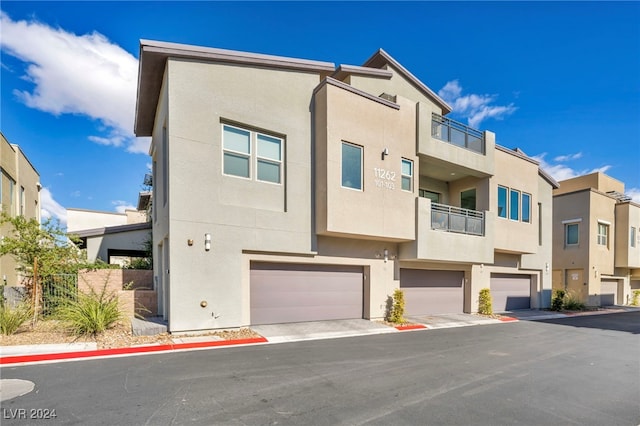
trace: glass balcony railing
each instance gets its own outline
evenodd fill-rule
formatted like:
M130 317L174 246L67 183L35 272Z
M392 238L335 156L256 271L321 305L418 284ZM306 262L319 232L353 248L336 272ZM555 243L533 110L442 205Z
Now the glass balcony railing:
M432 116L432 137L481 154L485 155L485 143L483 133L478 130L474 129L463 124L449 119L433 113Z
M484 236L485 222L484 212L476 211L431 202L431 225L432 229L474 235Z

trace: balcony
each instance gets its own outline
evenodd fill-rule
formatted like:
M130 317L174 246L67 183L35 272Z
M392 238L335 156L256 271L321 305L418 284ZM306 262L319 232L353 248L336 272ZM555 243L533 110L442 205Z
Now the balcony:
M416 202L416 237L415 241L400 244L399 256L401 260L420 260L468 263L493 263L494 248L495 217L491 211L480 212L431 202L429 198L417 197Z
M441 116L432 112L432 137L438 139L483 155L487 152L483 133L477 130L455 121Z
M431 203L431 229L466 234L471 235L484 236L484 212L475 211L436 203Z

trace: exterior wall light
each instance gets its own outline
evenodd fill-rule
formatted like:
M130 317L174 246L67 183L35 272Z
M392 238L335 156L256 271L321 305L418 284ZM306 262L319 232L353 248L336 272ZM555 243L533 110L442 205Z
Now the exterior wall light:
M205 251L210 251L211 247L211 234L207 233L205 234L204 245Z
M389 154L389 149L385 147L383 151L382 150L382 154L381 156L382 160L384 160L386 155L387 157Z
M388 261L389 257L389 253L388 249L385 248L383 251L383 256L385 264Z

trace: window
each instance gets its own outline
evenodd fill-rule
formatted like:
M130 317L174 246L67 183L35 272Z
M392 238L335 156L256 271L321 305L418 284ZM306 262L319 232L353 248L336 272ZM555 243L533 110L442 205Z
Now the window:
M543 228L543 224L542 217L543 217L542 212L542 204L538 202L538 236L539 246L542 246L542 242L543 232L542 233Z
M402 159L401 171L402 179L402 190L408 191L412 191L413 171L413 162L410 160Z
M341 177L342 187L360 190L362 189L362 147L344 142L342 144L342 172Z
M609 225L604 223L599 222L598 224L597 243L598 245L607 246L608 246Z
M523 192L522 195L522 222L525 222L530 223L531 221L531 195Z
M223 174L250 179L255 175L255 180L260 181L281 184L282 178L283 139L255 131L240 128L228 125L223 125ZM255 172L251 169L255 166Z
M440 203L440 194L438 193L423 189L419 189L419 196L421 197L430 199L433 203Z
M579 241L579 223L570 223L565 225L565 245L577 245Z
M163 201L163 206L166 206L168 199L168 172L169 174L168 165L168 148L167 131L166 126L163 126L162 133L162 150L161 154L162 158L162 177L163 185L162 183Z
M630 230L630 246L632 247L636 247L636 229L635 227L631 227Z
M520 192L516 190L510 189L510 211L509 218L512 220L519 220L520 214L520 209L519 205L520 199Z
M476 210L476 188L471 189L467 190L461 192L461 202L460 206L465 209L472 210Z
M26 215L25 214L25 202L26 204L25 195L25 189L22 185L20 188L20 197L19 214L22 216Z
M507 194L508 190L506 187L498 186L498 216L504 218L508 217L507 216L507 208L508 210L507 201Z

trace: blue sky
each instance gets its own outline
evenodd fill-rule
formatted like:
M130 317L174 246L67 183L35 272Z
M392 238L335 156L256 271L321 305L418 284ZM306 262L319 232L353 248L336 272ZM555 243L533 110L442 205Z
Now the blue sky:
M0 128L9 142L20 145L41 175L43 214L66 221L66 207L115 212L135 205L151 160L147 154L149 139L133 137L139 42L141 38L325 61L358 66L381 47L454 107L451 117L480 129L495 131L497 144L521 150L540 161L543 168L558 180L600 170L626 183L626 192L640 203L640 3L636 2L402 2L36 2L3 0L0 7L1 85Z

